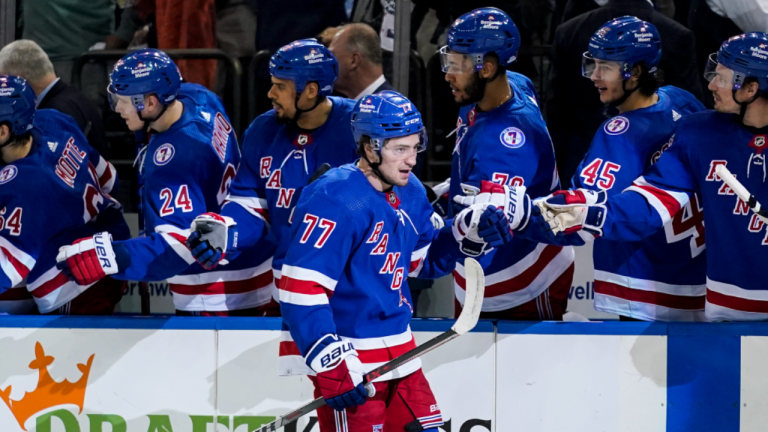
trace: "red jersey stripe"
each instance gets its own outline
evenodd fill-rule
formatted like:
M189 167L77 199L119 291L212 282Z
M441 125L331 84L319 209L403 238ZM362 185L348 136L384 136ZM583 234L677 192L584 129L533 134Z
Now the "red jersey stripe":
M21 277L22 279L26 277L30 270L22 263L18 260L11 254L9 250L1 246L0 248L14 268Z
M709 303L738 311L758 313L768 313L768 301L746 299L727 295L707 289L706 299Z
M659 292L634 289L608 282L596 280L594 282L594 289L596 294L600 294L607 295L627 300L661 306L674 309L693 310L702 310L705 306L705 296L678 296Z
M203 295L226 294L239 294L254 291L267 286L272 282L272 275L270 270L260 275L248 279L236 281L221 281L208 284L193 285L177 284L169 284L171 291L178 294L187 295Z
M38 298L42 298L65 285L70 280L60 271L55 277L44 283L32 291L31 292L33 296Z
M674 197L662 190L652 186L640 185L634 182L633 186L641 189L651 194L657 198L664 206L667 210L670 218L673 218L681 208L680 204Z
M415 339L412 337L411 341L407 343L391 347L367 350L357 349L359 358L362 363L378 363L387 362L417 347L416 346Z
M561 251L563 247L548 245L541 253L535 263L514 278L486 286L485 291L485 297L492 297L522 290L531 285L536 278L544 269ZM455 282L463 289L465 289L465 280L458 272L454 271Z

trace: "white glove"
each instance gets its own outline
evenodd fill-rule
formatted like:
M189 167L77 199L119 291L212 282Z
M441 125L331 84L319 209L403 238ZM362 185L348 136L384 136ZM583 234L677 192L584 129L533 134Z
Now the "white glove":
M438 199L442 196L448 193L450 188L450 178L449 178L443 182L432 187L433 192L435 193L438 198Z
M511 187L504 185L504 186L488 181L482 181L480 190L470 185L462 184L462 189L467 196L458 196L454 197L454 202L466 206L481 204L492 205L503 210L505 215L509 221L509 228L514 231L521 231L527 226L530 216L530 200L526 193L526 186L517 186Z
M195 218L191 224L191 231L186 243L198 263L208 270L219 264L225 265L229 262L224 258L228 256L232 259L236 256L238 233L235 221L231 218L213 213L205 213Z
M558 191L546 197L534 201L534 205L540 209L542 217L549 225L554 234L562 232L566 235L583 230L598 237L603 234L602 230L607 210L605 204L608 195L603 191L598 192L585 189Z

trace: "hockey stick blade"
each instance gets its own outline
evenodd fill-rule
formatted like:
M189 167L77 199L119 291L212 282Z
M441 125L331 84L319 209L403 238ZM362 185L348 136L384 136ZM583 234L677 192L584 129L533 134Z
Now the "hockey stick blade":
M421 356L468 332L476 326L481 311L485 285L483 270L477 261L471 258L466 258L464 265L465 269L466 291L464 306L457 321L450 329L434 338L366 374L363 381L367 384L383 375L394 370L408 362ZM254 432L273 432L324 405L325 401L322 397L316 399L309 403L292 411L270 423L259 428Z
M755 197L740 183L726 167L725 165L718 165L715 170L718 177L720 177L734 192L742 200L759 216L764 218L768 218L768 210L762 207L761 203L757 201Z

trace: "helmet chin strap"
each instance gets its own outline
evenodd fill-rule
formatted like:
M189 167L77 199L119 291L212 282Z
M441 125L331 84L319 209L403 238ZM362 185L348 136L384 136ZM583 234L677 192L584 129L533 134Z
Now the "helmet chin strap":
M369 160L364 150L362 156L367 163L373 172L384 184L389 185L387 189L391 189L394 184L394 182L388 179L384 175L379 169L383 157L380 151L376 151L379 157L379 162L374 163Z
M148 132L150 128L150 124L156 121L164 115L170 104L164 104L161 110L158 115L153 118L144 118L142 114L143 110L137 112L139 119L144 122L144 126L143 130Z
M744 102L739 102L736 97L736 92L737 94L738 89L732 89L732 97L735 102L740 105L740 110L739 114L737 118L738 122L743 125L744 116L749 105L759 98L760 94L759 92L754 95L751 100Z
M307 110L303 110L298 107L298 103L301 97L301 93L297 93L294 102L294 107L296 112L291 120L292 124L297 124L299 118L301 114L312 111L321 103L325 100L325 96L318 95L317 100L311 108Z
M623 95L619 99L615 101L609 102L609 106L610 105L617 108L623 104L631 95L633 93L639 88L639 84L632 89L627 90L625 86L627 80L622 80L622 85Z
M499 65L493 77L487 78L481 78L479 70L474 73L477 81L477 90L476 94L472 95L468 100L463 103L463 105L467 105L479 102L484 96L486 87L488 83L494 81L501 73L504 69Z

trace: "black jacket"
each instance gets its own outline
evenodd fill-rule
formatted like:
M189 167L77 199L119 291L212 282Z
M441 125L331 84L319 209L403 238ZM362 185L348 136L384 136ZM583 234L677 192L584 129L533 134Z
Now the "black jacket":
M696 58L695 40L692 32L680 24L656 11L646 0L611 0L605 6L578 16L561 25L556 31L552 54L551 82L547 107L547 119L554 144L560 176L565 186L569 184L574 171L586 153L596 130L605 119L605 106L599 101L599 95L592 82L581 75L582 54L588 49L588 42L594 32L611 19L627 15L631 15L654 24L660 33L662 44L662 56L659 67L664 72L664 85L672 85L690 92L700 100L704 99L699 79Z
M94 104L89 100L77 89L59 80L49 91L38 104L38 109L54 109L70 116L75 120L81 130L85 133L90 145L100 153L103 157L108 158L108 151L109 147L106 139L104 127L100 113Z

